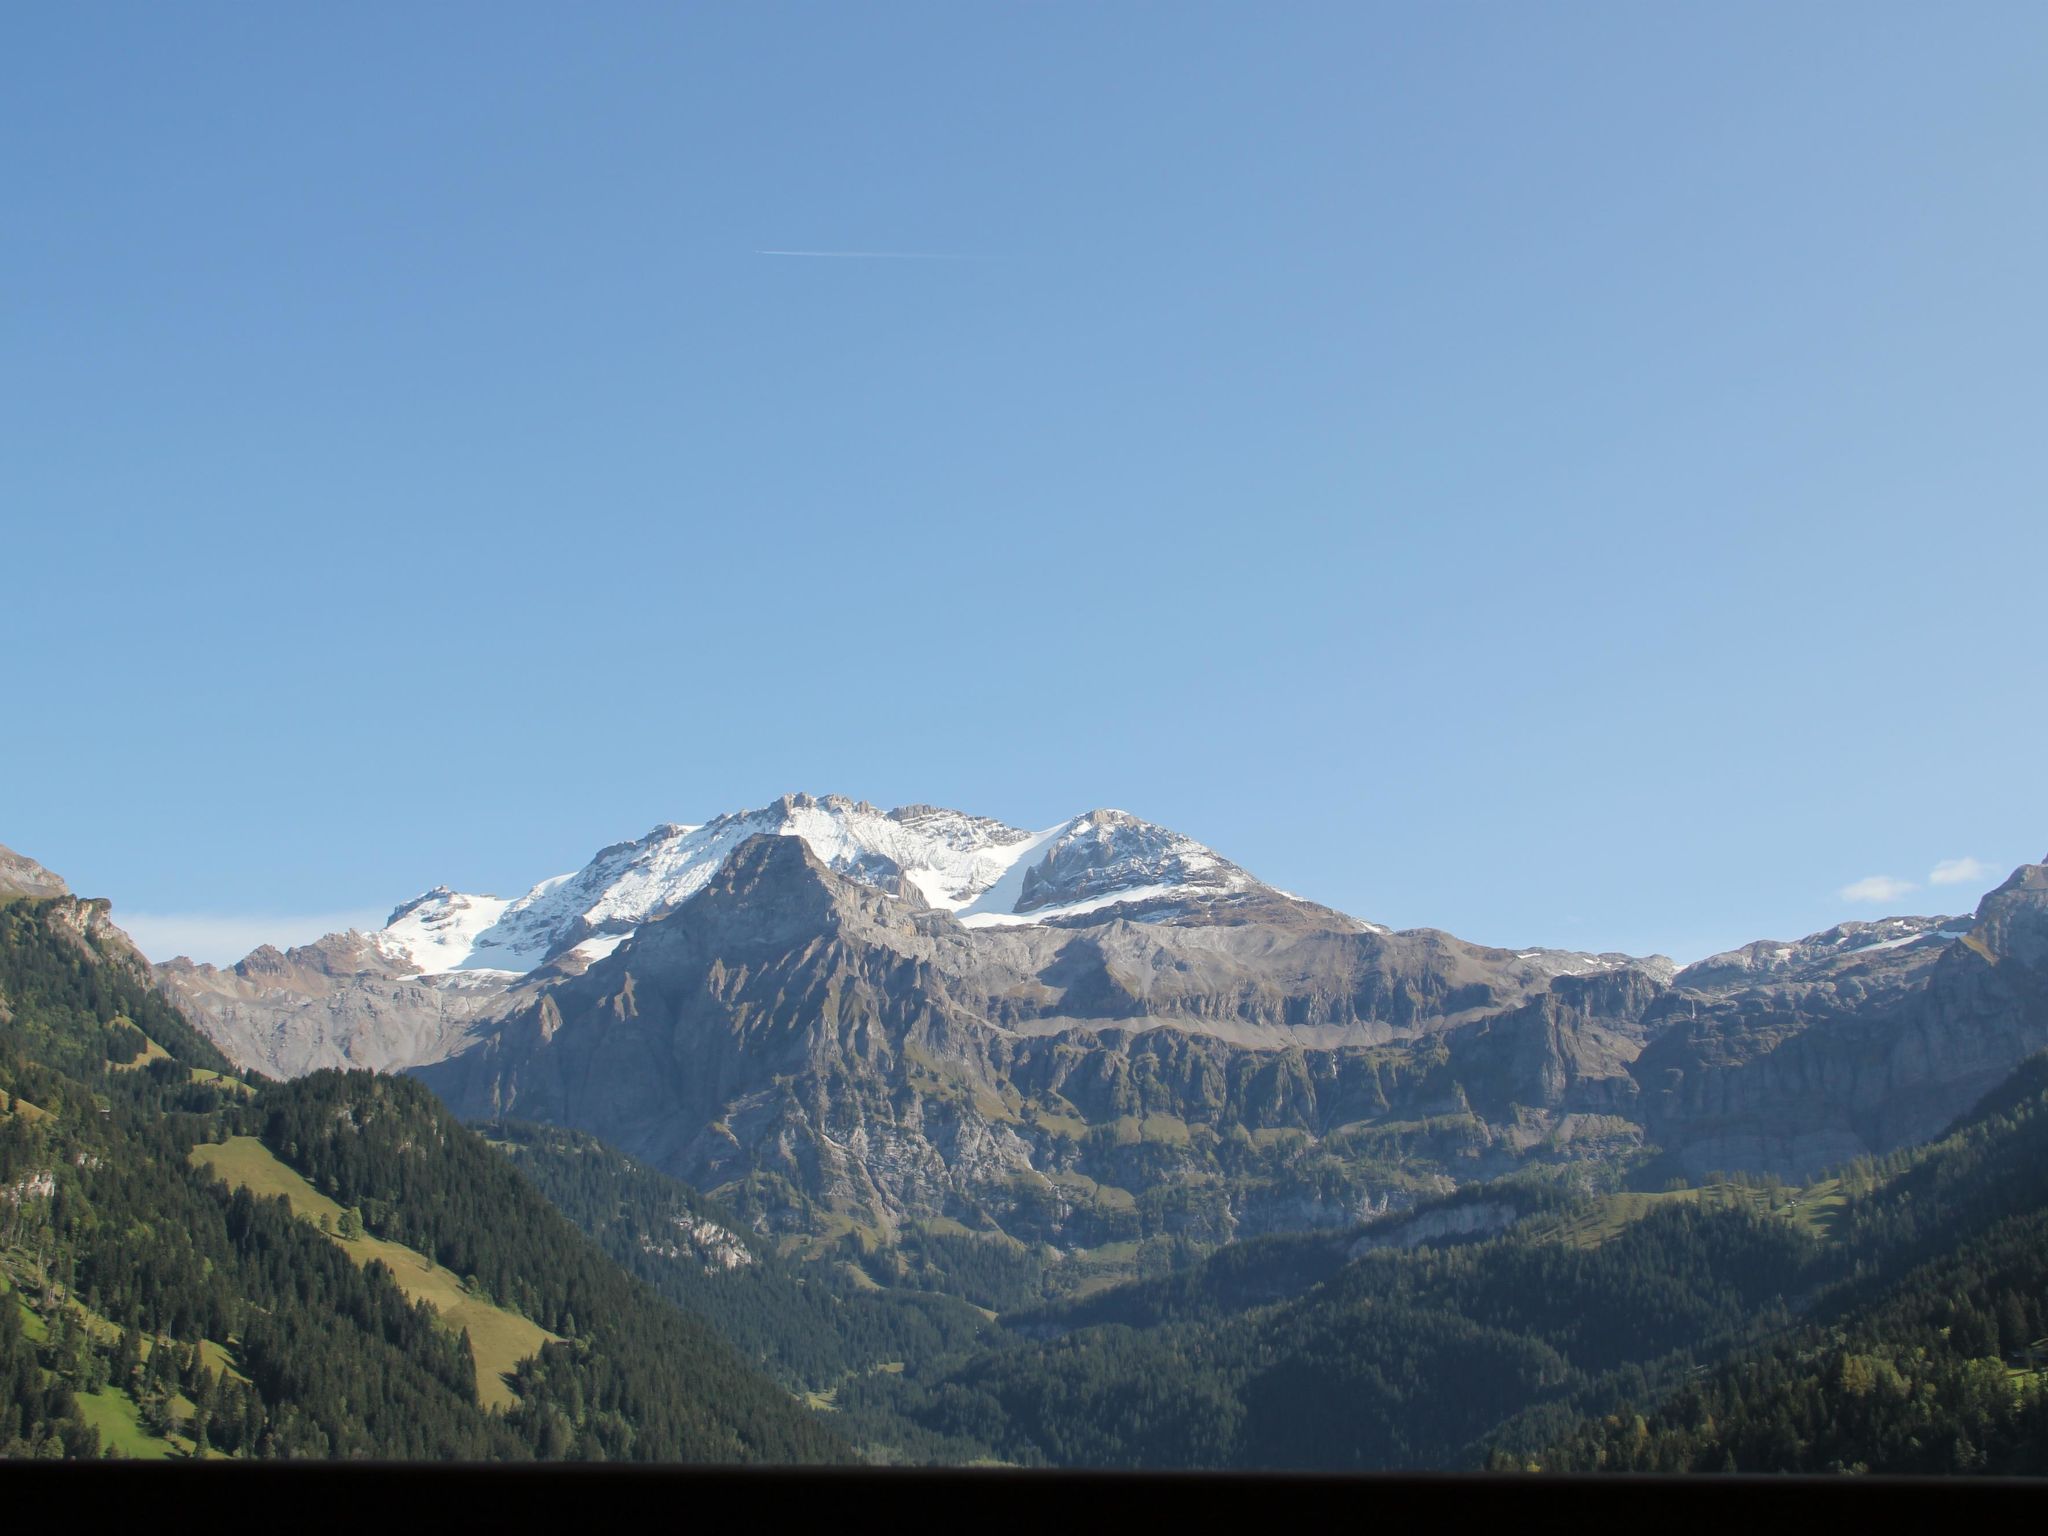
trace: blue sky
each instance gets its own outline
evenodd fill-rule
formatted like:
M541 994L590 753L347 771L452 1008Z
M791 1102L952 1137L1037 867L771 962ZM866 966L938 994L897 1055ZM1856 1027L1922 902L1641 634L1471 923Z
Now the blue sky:
M1697 954L1882 911L1956 910L2047 842L2042 586L2048 458L2048 8L2018 5L542 6L90 6L17 9L0 56L0 575L12 639L0 767L0 838L115 902L154 946L232 952L383 910L430 883L511 893L659 820L697 820L795 789L957 805L1032 826L1113 804L1191 832L1273 882L1376 920L1495 941ZM921 259L770 256L771 250L917 253Z

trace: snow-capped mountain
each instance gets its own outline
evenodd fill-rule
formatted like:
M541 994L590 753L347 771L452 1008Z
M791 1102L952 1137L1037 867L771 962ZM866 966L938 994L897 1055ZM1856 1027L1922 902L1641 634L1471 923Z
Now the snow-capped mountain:
M719 882L747 846L795 844L827 876L943 950L958 990L986 997L985 1020L1037 1030L1050 1017L1176 1021L1179 1028L1249 1032L1260 1039L1277 1026L1348 1039L1520 998L1556 979L1640 971L1662 985L1672 969L1663 958L1487 949L1424 929L1404 936L1273 888L1194 839L1117 810L1094 810L1037 830L921 804L886 811L847 797L795 795L699 824L664 824L510 898L437 887L400 905L380 930L334 934L284 953L265 947L226 969L174 959L159 968L163 981L235 1059L287 1076L327 1065L408 1070L464 1051L525 999L597 970L646 969L646 943L712 922L731 944L760 940L779 919Z
M475 970L521 975L551 961L594 962L615 948L641 924L664 915L703 888L739 844L757 834L801 837L821 863L864 884L951 913L968 928L1043 923L1113 908L1159 920L1197 905L1271 889L1192 838L1114 810L1095 810L1034 832L991 819L919 804L887 811L845 797L797 795L698 825L663 824L641 838L604 848L581 870L542 881L514 900L436 888L401 905L371 940L387 960L426 975Z

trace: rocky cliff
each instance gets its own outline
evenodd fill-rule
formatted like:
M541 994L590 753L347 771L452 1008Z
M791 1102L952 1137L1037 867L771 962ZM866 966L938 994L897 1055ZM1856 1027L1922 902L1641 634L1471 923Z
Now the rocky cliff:
M1434 1190L1527 1165L1662 1159L1671 1171L1755 1170L1797 1175L1930 1136L2048 1035L2042 979L2048 916L2040 866L2026 866L1970 915L1846 923L1800 940L1758 942L1677 971L1659 958L1486 948L1429 929L1396 933L1272 889L1193 840L1118 812L1094 811L1037 834L929 806L888 811L836 798L787 797L763 811L656 829L513 901L436 890L401 906L385 929L252 956L229 970L173 964L159 974L237 1060L291 1073L326 1064L418 1070L465 1115L513 1114L584 1129L730 1200L761 1228L810 1239L883 1240L906 1224L953 1224L1074 1249L1174 1233L1214 1241L1250 1232L1349 1221Z
M1899 919L1842 926L1794 944L1760 944L1689 967L1644 1017L1650 1040L1632 1069L1644 1094L1642 1116L1647 1133L1692 1172L1740 1168L1803 1176L1855 1155L1888 1151L1935 1135L2028 1054L2048 1044L2048 865L2025 865L1983 900L1973 916Z
M36 899L68 895L68 888L64 880L34 860L0 844L0 898L11 896L26 896Z
M902 1222L943 1220L1060 1243L1090 1245L1171 1230L1217 1241L1240 1232L1350 1221L1388 1201L1534 1155L1567 1156L1634 1137L1610 1112L1627 1091L1628 1024L1574 1029L1589 1009L1623 1019L1661 989L1650 974L1562 979L1536 960L1427 932L1388 935L1303 903L1268 897L1253 920L1168 923L1123 919L972 931L947 914L834 873L799 838L754 837L695 896L576 978L521 989L490 1038L420 1074L465 1115L507 1114L583 1127L738 1204L766 1226L819 1233L857 1228L883 1238ZM1499 1086L1493 1119L1474 1111L1460 1076Z
M490 975L423 975L402 961L395 961L366 935L350 932L284 951L266 945L225 970L181 958L156 967L159 982L235 1063L286 1078L329 1067L387 1070L444 1057L468 1045L478 1024L504 1003L506 979Z

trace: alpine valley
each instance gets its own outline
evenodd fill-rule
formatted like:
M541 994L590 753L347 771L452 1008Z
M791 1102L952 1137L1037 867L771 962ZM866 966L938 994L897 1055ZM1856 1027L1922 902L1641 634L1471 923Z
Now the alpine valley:
M398 904L386 926L216 966L143 960L108 912L32 861L0 849L0 1252L0 1454L504 1457L1197 1466L2048 1471L2048 1157L2048 864L2022 866L1967 914L1861 921L1676 967L1664 957L1485 947L1433 930L1395 931L1276 889L1191 837L1106 809L1034 831L955 811L796 795L697 825L666 824L510 898L436 889Z

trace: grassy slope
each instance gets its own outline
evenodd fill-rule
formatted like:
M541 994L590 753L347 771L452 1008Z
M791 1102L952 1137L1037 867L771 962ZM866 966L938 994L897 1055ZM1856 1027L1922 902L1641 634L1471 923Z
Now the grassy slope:
M110 1063L110 1069L118 1071L132 1071L144 1069L152 1060L169 1060L172 1054L154 1040L144 1036L142 1051L130 1061L123 1063ZM130 1024L123 1018L116 1021L123 1024Z
M1586 1208L1560 1217L1538 1217L1522 1229L1532 1240L1561 1242L1579 1248L1596 1248L1661 1207L1688 1204L1710 1210L1747 1205L1760 1213L1774 1213L1796 1224L1818 1239L1829 1240L1848 1198L1839 1180L1830 1179L1802 1188L1767 1189L1723 1183L1697 1188L1655 1193L1625 1192L1599 1197Z
M83 1419L99 1431L103 1445L131 1459L161 1460L192 1452L192 1441L181 1436L167 1439L149 1434L141 1425L138 1404L125 1392L110 1386L96 1392L76 1394ZM0 1294L18 1308L25 1334L40 1343L48 1337L48 1325L4 1272L0 1272ZM116 1325L74 1301L68 1304L71 1311L83 1320L89 1332L104 1340L118 1338L121 1331ZM233 1366L229 1352L211 1340L201 1341L201 1349L210 1369L246 1380ZM172 1400L173 1410L189 1414L193 1405L182 1395ZM140 1342L146 1360L155 1341L145 1334Z
M76 1394L83 1419L99 1431L102 1445L130 1458L145 1460L166 1460L172 1456L174 1448L165 1440L147 1433L141 1426L137 1406L125 1393L108 1387L97 1392Z
M37 1343L45 1342L48 1335L47 1325L42 1318L14 1286L4 1271L0 1271L0 1293L12 1297L12 1304L17 1307L24 1332L29 1339Z
M234 1092L245 1099L253 1098L257 1091L254 1087L227 1074L203 1067L191 1067L190 1074L192 1081L199 1083L213 1083L225 1090Z
M479 1400L487 1407L509 1408L516 1400L506 1378L516 1365L559 1338L518 1314L476 1298L464 1289L461 1279L416 1250L366 1235L347 1241L334 1237L359 1266L381 1259L408 1298L432 1303L450 1329L468 1329L477 1367ZM189 1155L195 1166L205 1165L231 1186L246 1187L258 1197L286 1196L296 1215L316 1223L325 1215L330 1226L338 1228L343 1209L277 1158L257 1138L245 1136L194 1147Z

